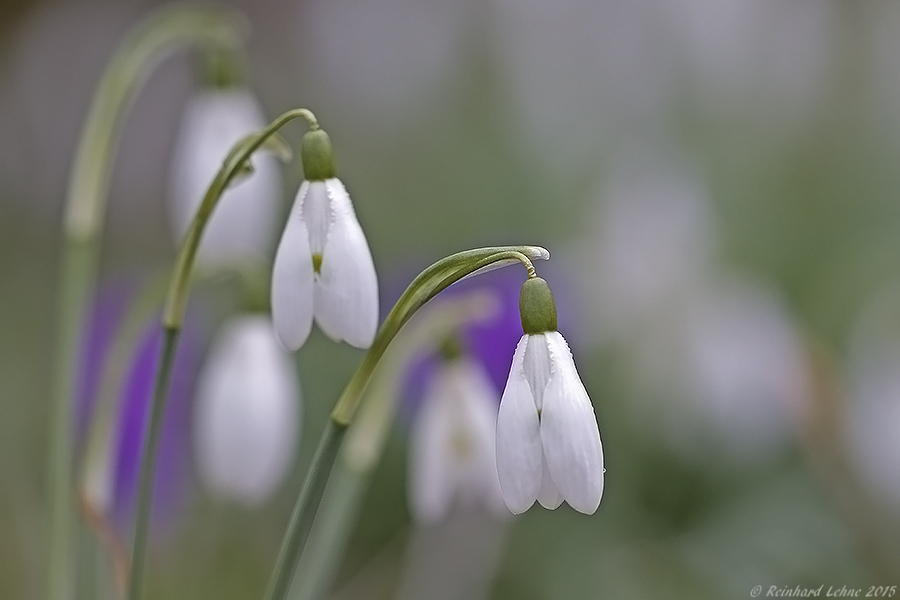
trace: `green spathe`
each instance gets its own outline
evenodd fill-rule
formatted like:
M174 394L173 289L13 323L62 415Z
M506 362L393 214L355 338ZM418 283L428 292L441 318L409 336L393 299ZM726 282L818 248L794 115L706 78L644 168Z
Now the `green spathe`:
M531 277L523 284L520 294L519 305L521 321L524 333L530 335L538 334L557 330L557 315L555 303L551 289L545 280L539 277Z
M300 153L305 179L312 181L320 181L336 177L335 163L330 139L326 132L320 129L316 129L305 134L301 141Z

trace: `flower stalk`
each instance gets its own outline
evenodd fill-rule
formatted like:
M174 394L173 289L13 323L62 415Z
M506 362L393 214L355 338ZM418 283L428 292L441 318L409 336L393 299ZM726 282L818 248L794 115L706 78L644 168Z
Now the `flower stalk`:
M71 399L81 324L95 287L98 258L112 163L125 112L150 71L163 59L178 48L192 44L207 49L221 47L237 47L240 42L240 23L233 12L220 9L177 6L163 9L146 20L125 40L108 66L97 88L80 139L67 192L63 230L63 245L57 311L58 332L51 403L51 428L48 472L51 503L50 526L51 531L48 576L48 598L62 600L70 597L72 592L72 522L73 507L71 451L73 446Z
M197 252L203 232L221 196L235 178L245 173L253 153L263 147L273 150L280 157L290 156L289 147L277 133L287 123L302 117L312 126L317 127L316 117L307 109L301 108L287 111L273 121L262 131L245 137L232 148L209 187L186 235L171 278L162 317L164 340L160 355L146 436L142 453L128 596L129 600L138 600L142 597L143 572L156 456L167 398L168 382L189 297L191 279Z
M469 323L486 320L497 310L496 299L484 293L474 292L462 297L449 300L424 312L399 334L382 360L369 385L365 403L361 406L359 415L349 429L323 494L320 510L316 513L306 550L302 553L290 596L290 600L313 600L327 595L357 520L372 473L380 460L385 442L394 418L402 372L415 355Z
M534 246L508 246L483 248L464 251L439 260L419 274L408 287L394 306L379 329L372 345L336 403L298 497L277 560L276 565L265 596L266 600L283 600L288 592L295 567L305 545L327 481L335 460L341 439L352 422L372 375L391 342L403 326L421 307L450 285L466 276L516 262L522 263L530 275L534 273L532 259L549 259L549 252L543 248Z

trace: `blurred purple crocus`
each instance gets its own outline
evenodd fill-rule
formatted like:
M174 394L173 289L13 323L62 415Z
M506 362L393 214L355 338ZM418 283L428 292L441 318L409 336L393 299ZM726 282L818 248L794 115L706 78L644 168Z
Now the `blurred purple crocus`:
M507 268L459 281L448 288L432 302L440 302L442 298L477 291L486 291L496 296L498 308L493 318L472 322L459 332L459 340L465 352L483 366L490 381L496 390L498 402L511 366L512 354L522 334L518 308L519 289L526 276L515 268ZM416 414L427 387L434 377L443 360L435 347L435 352L422 355L410 365L404 391L404 414L409 417Z
M118 382L115 402L108 408L114 412L109 441L110 457L107 463L108 501L102 508L107 518L121 533L129 530L135 506L145 426L151 402L162 335L158 320L155 316L145 326L130 350L131 354ZM174 363L159 448L152 503L154 520L174 515L185 499L190 475L190 402L200 357L200 343L196 330L188 326L182 335ZM76 427L80 439L88 437L90 420L100 418L94 411L100 409L97 402L107 371L117 358L113 354L117 338L127 327L126 320L135 295L123 285L103 290L96 301L85 333L77 398Z

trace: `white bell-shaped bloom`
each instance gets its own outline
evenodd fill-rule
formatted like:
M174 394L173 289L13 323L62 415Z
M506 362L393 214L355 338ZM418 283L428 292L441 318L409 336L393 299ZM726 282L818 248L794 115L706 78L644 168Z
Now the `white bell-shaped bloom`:
M509 377L501 399L497 423L497 466L503 497L510 511L518 515L530 508L536 499L546 508L555 510L564 500L581 513L592 514L598 508L603 490L604 476L602 448L599 431L590 399L577 372L570 349L558 330L522 336L515 352Z
M378 285L373 260L364 234L357 219L348 192L337 177L322 180L304 181L299 190L277 251L273 270L271 302L273 319L278 337L287 349L295 350L302 346L310 333L313 317L325 333L335 341L344 341L358 348L366 348L372 344L378 323Z
M254 95L246 88L207 89L189 100L173 154L169 199L171 227L177 243L181 243L209 186L232 146L245 136L265 127L264 113ZM200 267L212 269L251 263L260 263L271 252L281 191L281 178L275 157L262 155L253 160L254 173L225 191L205 228L198 251L197 260Z
M273 334L270 320L263 316L241 316L228 323L214 341L210 355L199 377L195 418L195 446L199 471L204 482L218 493L248 505L259 504L271 494L282 480L295 455L299 421L299 384L290 356L281 349Z
M445 362L430 383L411 434L409 469L409 499L413 515L419 522L432 523L444 520L455 504L465 507L477 505L495 514L505 513L497 472L495 437L498 397L484 367L470 358L459 357Z

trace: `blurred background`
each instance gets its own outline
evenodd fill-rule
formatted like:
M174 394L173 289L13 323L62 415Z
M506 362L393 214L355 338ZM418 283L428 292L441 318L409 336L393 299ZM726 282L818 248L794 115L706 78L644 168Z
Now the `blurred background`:
M635 0L509 0L434 2L422 0L247 0L234 2L252 24L248 45L249 80L270 118L296 105L312 108L333 139L338 165L370 244L388 307L414 271L453 251L484 245L531 243L548 247L554 259L539 268L561 300L562 326L595 407L605 449L606 491L598 513L588 518L564 506L552 513L538 507L515 519L423 532L411 519L405 492L408 421L397 420L335 582L334 598L426 597L429 573L481 569L481 588L452 593L453 577L432 583L452 598L746 598L753 586L900 585L900 63L900 3L885 0ZM45 584L48 411L62 204L72 157L94 87L119 40L157 2L11 0L0 6L0 389L0 598L42 598ZM180 510L154 539L148 583L150 598L248 598L262 594L297 490L328 411L363 354L316 333L296 357L304 394L303 435L292 472L271 500L251 510L215 499L197 483L188 484ZM101 270L105 281L166 267L175 258L165 208L170 155L185 102L198 83L195 56L182 52L155 71L127 116L112 183ZM285 213L303 175L296 161L284 168ZM284 136L296 147L303 129L290 125ZM473 539L485 559L466 562ZM436 557L438 567L414 563L420 556Z

